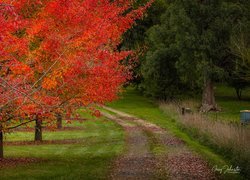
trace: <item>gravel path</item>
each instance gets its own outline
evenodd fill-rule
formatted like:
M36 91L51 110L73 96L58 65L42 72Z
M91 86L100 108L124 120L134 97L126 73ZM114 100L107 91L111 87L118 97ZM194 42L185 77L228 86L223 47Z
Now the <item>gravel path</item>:
M157 179L155 168L156 160L152 154L150 153L148 140L143 128L132 122L123 119L113 115L106 113L101 113L105 116L110 119L115 121L124 128L126 135L126 142L127 144L126 149L126 153L122 156L116 159L113 166L113 170L110 176L110 179L118 180L135 179L147 180L150 179Z
M126 133L126 138L127 148L126 152L123 156L116 159L111 175L111 179L119 180L120 179L171 179L176 180L180 179L187 180L209 180L216 179L215 175L212 170L208 165L200 156L189 149L188 148L183 141L175 137L160 127L156 125L128 114L108 107L103 107L109 111L115 113L115 116L108 113L103 113L103 115L121 125L124 129ZM155 155L150 152L150 144L152 137L157 143L165 148L165 151L159 155Z

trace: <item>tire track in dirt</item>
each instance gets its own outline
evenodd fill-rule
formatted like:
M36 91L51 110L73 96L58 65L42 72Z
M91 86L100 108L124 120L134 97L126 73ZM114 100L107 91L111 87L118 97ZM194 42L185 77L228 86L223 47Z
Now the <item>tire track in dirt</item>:
M156 179L155 173L155 169L156 160L152 154L150 153L149 148L148 139L144 132L142 128L135 124L113 115L106 113L101 113L106 117L116 122L124 128L126 135L126 153L122 156L116 159L113 165L112 172L109 179L119 180L136 179L146 180L151 179Z
M112 179L167 179L204 180L212 180L217 178L211 168L209 167L207 162L203 160L200 156L189 149L182 140L178 139L162 128L154 124L117 110L107 107L103 108L107 110L116 114L117 115L111 115L107 113L103 113L103 115L110 119L115 121L125 129L127 137L127 143L128 149L125 155L117 159L114 165L112 176L111 174ZM157 142L159 144L165 147L165 152L159 155L153 155L150 151L149 147L150 139L153 137ZM150 137L144 132L148 132L152 137Z

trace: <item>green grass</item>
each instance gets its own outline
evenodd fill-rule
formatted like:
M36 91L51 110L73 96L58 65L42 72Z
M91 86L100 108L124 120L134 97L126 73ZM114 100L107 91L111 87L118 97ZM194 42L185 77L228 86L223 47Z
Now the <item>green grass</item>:
M71 159L73 160L65 159L53 161L49 161L45 163L39 163L23 167L19 166L18 168L15 168L15 171L8 169L1 173L1 179L58 179L105 179L107 173L107 167L112 156L105 154L100 157L96 156L92 157L85 156L80 159Z
M160 142L156 134L152 133L151 131L145 130L145 132L144 132L147 136L149 140L149 144L150 152L151 152L155 155L161 157L161 156L166 154L167 150L166 146Z
M50 140L77 139L81 140L76 144L55 144L33 145L11 146L5 146L4 149L5 157L9 158L13 157L17 158L21 157L42 159L35 163L24 165L21 164L16 167L7 167L0 170L0 179L76 179L107 179L109 168L114 158L124 151L124 135L121 127L111 121L102 118L100 119L89 120L82 123L74 123L68 126L82 126L84 130L76 130L52 132L45 131L42 137L46 140ZM17 132L6 136L5 141L24 141L33 139L34 133L21 132Z
M43 134L43 140L54 140L73 139L99 137L101 138L110 137L114 136L117 131L107 131L107 129L112 129L115 125L107 120L100 119L98 120L89 120L82 123L79 123L78 121L70 123L69 125L64 123L64 126L73 127L82 127L83 129L84 130L79 130L59 131L44 131ZM30 141L34 140L34 132L18 132L18 131L13 133L7 134L6 135L4 140L7 141Z
M158 105L151 99L143 96L132 88L128 88L124 94L122 95L121 99L112 103L108 104L109 106L120 110L137 116L160 126L169 130L171 133L185 141L189 147L200 154L209 161L212 166L215 165L221 166L229 164L223 157L217 154L211 149L208 147L201 145L198 141L194 139L186 133L182 131L182 130L173 118L172 118L159 109Z
M232 123L240 124L240 111L243 110L250 110L250 88L243 90L242 99L243 100L238 100L234 88L227 86L223 84L216 84L215 87L215 96L216 102L221 111L217 112L210 112L208 113L208 117L212 120L216 120L225 122ZM180 102L188 102L190 107L193 111L199 111L199 109L201 102L201 96L200 94L193 97L191 97L186 95L182 95L182 101Z
M240 123L240 111L242 110L246 110L250 109L250 89L247 89L243 91L243 95L242 97L243 99L241 101L237 99L235 91L233 88L223 85L216 85L215 93L216 97L216 100L219 106L222 110L221 112L217 113L210 113L212 119L216 119L232 122Z

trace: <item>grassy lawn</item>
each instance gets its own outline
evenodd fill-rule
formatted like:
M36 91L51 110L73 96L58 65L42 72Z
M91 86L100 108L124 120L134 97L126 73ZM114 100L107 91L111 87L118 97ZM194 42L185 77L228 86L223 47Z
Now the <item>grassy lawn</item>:
M103 179L107 178L111 161L124 150L124 136L122 128L111 121L100 118L101 119L93 118L82 123L74 123L66 126L80 126L84 129L78 130L70 130L54 132L44 131L43 138L46 140L78 139L80 141L71 145L70 143L62 144L25 145L15 146L7 145L4 149L5 157L10 158L17 158L21 157L30 158L36 158L42 161L40 161L24 165L21 164L15 167L8 167L0 169L1 179ZM33 140L34 134L33 132L18 132L7 135L5 141L22 141Z
M43 140L54 140L73 139L89 139L97 137L101 138L97 140L104 140L105 138L116 137L117 133L117 131L107 131L107 129L111 129L115 126L114 125L113 123L107 120L101 119L97 120L89 120L82 123L77 122L79 121L72 122L72 124L68 124L64 123L63 127L82 127L82 129L77 130L57 131L44 131L43 134ZM19 131L5 135L5 141L30 141L34 140L34 132L17 132Z
M221 85L217 85L215 90L216 100L219 106L222 110L221 112L217 113L211 113L212 116L210 116L214 119L218 118L220 120L239 123L240 121L240 111L243 110L249 110L250 108L250 89L247 89L243 91L242 99L241 101L237 99L235 91L233 88Z

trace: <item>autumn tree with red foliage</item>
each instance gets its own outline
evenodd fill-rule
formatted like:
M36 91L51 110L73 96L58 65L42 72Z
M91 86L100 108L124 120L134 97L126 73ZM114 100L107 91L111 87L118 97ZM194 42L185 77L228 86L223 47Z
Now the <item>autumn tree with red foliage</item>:
M54 113L58 112L63 109L67 111L68 117L77 108L80 106L88 107L93 104L102 104L115 99L120 87L126 80L129 76L127 69L121 64L121 60L128 57L132 52L128 51L118 51L117 47L122 41L121 35L132 26L136 19L142 18L144 12L150 3L135 10L132 7L133 1L127 0L118 0L112 2L108 0L35 0L21 0L17 1L3 0L0 3L0 79L0 157L3 157L2 142L2 137L3 133L20 126L25 125L33 121L43 121L46 125L51 126L54 124ZM98 111L94 111L98 115Z

